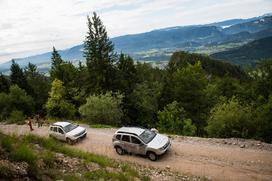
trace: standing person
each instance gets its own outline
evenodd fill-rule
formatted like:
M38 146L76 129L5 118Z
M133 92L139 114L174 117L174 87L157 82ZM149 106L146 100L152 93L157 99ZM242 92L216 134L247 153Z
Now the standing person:
M31 117L28 117L28 124L31 132L32 131L34 130L32 126L32 124Z
M36 121L38 125L38 127L42 127L42 123L40 117L40 115L38 113L36 116Z

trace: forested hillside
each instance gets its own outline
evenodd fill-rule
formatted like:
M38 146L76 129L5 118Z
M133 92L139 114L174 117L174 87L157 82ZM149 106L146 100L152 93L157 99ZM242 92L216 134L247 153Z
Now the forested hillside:
M272 57L272 36L270 37L264 38L257 40L254 41L240 47L225 51L213 54L210 56L212 57L223 60L233 63L243 65L251 65L249 64L255 65L258 61Z
M263 61L253 69L245 71L234 65L217 61L201 55L182 52L177 52L173 54L165 69L155 68L146 63L139 63L135 64L133 58L127 55L115 53L114 44L109 38L105 27L99 17L94 13L92 17L88 17L88 31L84 42L83 53L86 60L86 65L79 62L77 66L63 59L58 51L54 47L51 56L51 65L48 77L38 71L36 65L29 63L26 68L22 68L13 60L9 76L0 75L0 120L4 121L20 123L28 116L39 114L43 117L57 120L68 119L76 119L90 124L94 123L111 125L116 126L133 125L158 128L162 132L195 136L253 138L271 142L272 122L272 59Z

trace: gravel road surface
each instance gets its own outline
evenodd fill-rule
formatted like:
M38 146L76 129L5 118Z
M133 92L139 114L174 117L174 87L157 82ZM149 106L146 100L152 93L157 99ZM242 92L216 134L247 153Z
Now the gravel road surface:
M82 125L87 128L88 133L87 138L72 146L79 149L98 154L107 156L114 159L132 162L149 167L153 167L161 169L170 168L170 170L196 176L205 177L212 180L235 180L248 181L263 180L272 181L272 145L253 140L231 139L217 139L193 137L171 136L172 142L172 148L156 162L152 162L144 157L132 155L125 155L121 156L116 153L112 146L111 142L112 136L117 129L108 129L101 128L97 129ZM0 125L0 129L3 133L20 135L30 133L28 126L24 125ZM48 137L48 127L37 128L36 125L31 133L43 136Z

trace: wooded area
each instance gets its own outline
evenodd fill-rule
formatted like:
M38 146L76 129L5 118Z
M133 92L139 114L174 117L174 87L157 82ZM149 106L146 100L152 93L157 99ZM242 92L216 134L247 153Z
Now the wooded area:
M115 53L113 44L109 39L105 27L99 17L94 12L93 17L88 17L88 30L84 44L84 55L86 59L86 64L80 63L76 65L62 59L55 47L52 52L50 76L46 76L38 71L36 65L30 63L24 70L14 60L11 67L9 76L0 75L0 120L18 123L24 121L26 117L38 114L46 118L61 119L79 119L91 123L107 124L116 126L127 125L155 127L164 132L193 136L230 137L253 138L271 142L272 124L272 60L263 60L255 67L244 70L234 65L218 61L202 55L179 52L173 54L167 66L163 69L157 68L145 63L134 63L133 59L127 55Z

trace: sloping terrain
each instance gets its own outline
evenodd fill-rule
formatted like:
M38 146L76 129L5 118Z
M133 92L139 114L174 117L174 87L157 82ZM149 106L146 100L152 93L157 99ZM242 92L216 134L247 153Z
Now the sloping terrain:
M113 160L105 156L98 155L77 149L73 148L66 144L50 138L45 138L31 134L14 136L16 135L7 135L0 132L0 181L29 181L34 180L49 181L58 180L71 181L106 180L118 180L122 181L133 180L157 180L193 180L198 181L203 180L203 178L172 172L168 169L163 169L147 168L147 167L122 161Z
M271 58L272 56L272 36L270 37L264 38L257 40L254 41L240 47L236 48L230 50L217 53L211 55L211 57L218 59L224 60L232 63L244 65L249 64L255 64L258 60L262 59Z
M212 139L192 137L171 136L172 140L172 146L170 150L156 162L152 162L143 157L130 155L118 156L112 146L111 139L116 129L101 129L87 128L88 134L87 138L72 147L89 152L107 156L117 160L127 161L151 168L166 169L200 177L205 177L212 180L237 180L246 181L265 180L269 181L272 180L272 145L264 143L258 141L238 139ZM21 126L15 125L0 125L0 130L5 133L12 134L14 133L20 135L29 133L29 129L26 125ZM37 128L31 133L46 137L48 136L48 127Z

